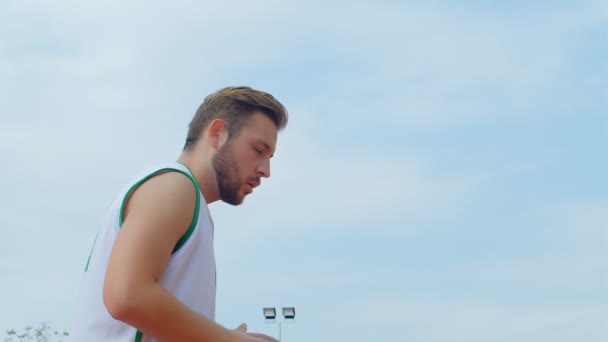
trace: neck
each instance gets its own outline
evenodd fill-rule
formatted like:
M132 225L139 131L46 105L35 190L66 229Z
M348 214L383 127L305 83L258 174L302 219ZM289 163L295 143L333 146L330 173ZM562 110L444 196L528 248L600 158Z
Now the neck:
M201 160L201 158L196 158L191 151L184 151L177 160L179 162L186 166L192 174L198 183L204 198L208 204L212 203L220 199L215 172L212 165L211 160Z

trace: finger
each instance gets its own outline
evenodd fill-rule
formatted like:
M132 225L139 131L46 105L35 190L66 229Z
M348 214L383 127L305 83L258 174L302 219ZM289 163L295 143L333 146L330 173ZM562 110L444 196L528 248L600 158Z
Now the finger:
M247 332L247 325L244 323L242 323L235 329L240 332L245 333Z

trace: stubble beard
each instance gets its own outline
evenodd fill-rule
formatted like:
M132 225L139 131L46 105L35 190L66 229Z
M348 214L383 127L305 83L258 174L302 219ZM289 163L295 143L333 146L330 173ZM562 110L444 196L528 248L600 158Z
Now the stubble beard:
M232 157L232 150L230 145L228 142L220 148L212 160L212 164L215 170L220 198L223 201L234 206L239 205L243 202L244 196L240 194L241 183L237 180L238 176L238 167L235 161Z

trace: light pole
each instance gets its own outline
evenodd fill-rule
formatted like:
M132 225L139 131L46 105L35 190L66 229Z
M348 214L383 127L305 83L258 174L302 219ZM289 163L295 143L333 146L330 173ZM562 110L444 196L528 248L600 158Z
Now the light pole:
M282 324L288 322L292 323L295 322L295 307L282 307L282 314L285 321L276 321L276 311L274 307L267 307L263 309L263 313L267 323L273 323L278 324L279 332L278 338L279 342L281 341L282 329Z

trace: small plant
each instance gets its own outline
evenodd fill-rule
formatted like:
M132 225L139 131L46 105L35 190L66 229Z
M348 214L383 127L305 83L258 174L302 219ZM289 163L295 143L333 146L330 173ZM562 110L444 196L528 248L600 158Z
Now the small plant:
M44 322L39 325L41 326L35 328L29 325L24 328L21 332L14 329L7 330L4 342L62 342L64 338L68 336L68 332L66 331L61 332L52 329Z

